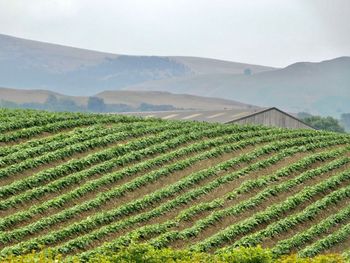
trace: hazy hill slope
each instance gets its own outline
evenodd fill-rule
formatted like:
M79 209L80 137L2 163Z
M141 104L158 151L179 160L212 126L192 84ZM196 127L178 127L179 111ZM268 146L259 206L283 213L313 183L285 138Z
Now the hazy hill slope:
M235 73L242 73L244 68L250 68L254 73L272 69L268 67L259 66L202 58L178 57L143 56L118 55L69 47L29 40L22 39L4 35L0 35L0 86L15 87L26 89L45 89L70 95L91 95L106 90L116 90L126 86L144 82L144 81L196 75L209 72L224 73L228 72Z
M338 115L344 112L350 112L350 66L350 57L342 57L331 60L315 63L296 63L285 68L254 74L250 76L230 74L209 74L186 77L182 77L158 81L150 81L129 87L126 89L139 90L160 90L169 91L177 93L187 93L196 95L209 96L228 98L263 106L273 105L292 112L305 111L321 114Z
M67 98L72 100L79 104L86 104L88 99L88 97L80 96L69 96L54 92L47 90L26 90L22 89L2 88L0 86L0 100L3 100L11 102L20 103L44 103L48 98L51 95L55 96L58 99L63 98Z
M177 57L170 57L190 68L196 75L207 74L212 74L216 73L218 74L222 73L235 74L242 74L245 69L250 69L253 74L257 73L272 70L276 68L263 66L247 64L248 63L240 63L214 59L195 57L175 56Z
M174 94L167 92L139 91L105 91L94 95L104 99L105 104L125 104L132 107L137 107L144 103L155 105L170 105L175 108L184 109L211 110L232 109L258 108L256 106L246 104L231 100L204 97L184 94ZM68 96L63 94L45 90L26 90L20 89L0 88L0 102L1 100L23 104L24 103L44 103L51 94L58 99L67 99L72 100L79 105L87 106L88 96Z
M206 110L210 109L214 110L227 109L233 109L258 108L249 104L246 104L231 100L217 98L197 96L185 94L173 94L168 92L150 91L106 91L95 95L99 97L103 98L106 103L121 103L136 106L143 102L154 105L158 105L162 104L171 105L176 108L191 109Z
M13 253L18 255L50 247L65 255L75 255L87 259L96 254L120 249L120 245L125 245L139 241L158 247L169 247L214 252L221 249L243 246L261 246L271 248L275 256L297 252L302 256L313 256L319 253L342 252L349 251L350 243L350 135L308 130L293 130L251 126L225 125L186 121L166 121L149 118L144 119L119 115L56 113L0 109L0 214L0 258Z

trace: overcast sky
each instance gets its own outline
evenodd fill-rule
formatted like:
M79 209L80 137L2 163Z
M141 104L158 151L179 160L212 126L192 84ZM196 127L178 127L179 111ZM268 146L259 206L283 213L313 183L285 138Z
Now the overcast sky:
M0 0L0 33L37 40L121 54L146 55L179 55L208 57L234 61L275 66L284 66L299 61L319 61L340 56L350 55L350 0L123 0Z

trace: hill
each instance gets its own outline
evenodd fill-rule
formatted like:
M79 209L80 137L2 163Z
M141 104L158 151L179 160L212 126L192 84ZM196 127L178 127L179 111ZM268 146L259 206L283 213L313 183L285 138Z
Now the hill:
M260 244L264 247L270 247L275 256L297 252L304 257L326 252L343 252L348 250L350 243L350 199L350 136L341 134L308 130L289 130L251 126L224 125L183 121L169 121L114 115L59 113L15 110L0 110L1 129L0 142L0 256L26 253L42 247L52 247L65 255L74 254L86 259L96 254L138 241L157 247L189 248L194 251L214 251L239 246L254 246Z
M0 34L0 86L27 89L43 89L70 95L90 96L105 90L113 90L150 80L197 75L210 72L221 73L242 73L244 69L249 67L252 71L257 72L274 69L274 68L204 58L182 57L140 56L135 56L105 53L23 39Z
M329 115L337 117L342 113L350 112L350 105L348 102L350 98L350 92L348 87L350 86L350 57L343 57L317 63L296 63L285 68L254 74L249 76L233 74L207 74L154 81L150 81L131 86L125 89L132 90L151 90L170 91L176 93L187 93L195 95L220 97L228 99L233 99L258 105L265 106L273 105L292 112L299 112L306 111L314 114Z
M154 105L171 105L176 108L186 109L209 110L236 109L258 109L259 107L239 102L233 100L229 100L220 98L197 96L185 94L174 94L169 92L151 91L125 91L105 91L101 93L96 94L97 97L103 98L106 103L124 103L129 105L136 106L140 105L142 102Z
M126 105L131 109L139 108L144 103L157 106L164 105L169 105L177 109L215 110L230 109L258 109L259 107L230 100L182 94L174 94L167 92L139 91L105 91L95 95L95 96L103 99L106 104L113 105L111 104L118 105L116 104ZM18 104L45 104L51 95L61 100L72 101L79 106L86 107L88 102L88 96L70 96L46 90L28 90L18 89L0 88L0 106L2 101L11 102ZM68 107L66 110L69 111Z
M0 87L0 100L2 100L17 103L45 103L49 97L50 96L54 96L60 99L64 98L72 100L80 105L86 105L87 103L88 97L78 96L69 96L54 92L47 90L36 90L38 89L28 90L22 89L4 88Z
M350 94L349 90L350 80L350 57L342 57L320 62L299 62L280 69L270 67L241 63L205 58L177 56L135 56L106 53L23 39L0 34L0 86L27 89L35 89L48 90L62 94L78 96L91 96L109 90L164 91L179 94L186 94L209 97L223 98L266 107L275 106L289 112L306 112L316 115L328 115L339 118L341 114L350 112ZM250 73L243 74L246 69L250 69Z

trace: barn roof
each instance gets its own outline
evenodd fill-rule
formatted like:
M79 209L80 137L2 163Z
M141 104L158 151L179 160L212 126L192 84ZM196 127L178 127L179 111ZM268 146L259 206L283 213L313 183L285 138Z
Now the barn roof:
M210 122L228 123L242 118L243 117L251 116L253 114L261 111L261 110L239 109L234 109L230 110L214 110L210 111L194 110L189 110L167 111L143 112L129 112L124 114L136 116L146 117L150 117L166 119L171 120L190 120ZM262 109L263 110L267 109Z
M166 119L171 120L190 120L212 122L226 123L230 122L259 113L260 112L268 110L270 108L264 108L260 110L239 109L225 110L213 110L209 111L195 110L189 110L167 111L141 112L128 112L123 114L145 117L150 117Z
M287 115L296 120L308 126L310 126L294 116L279 109L274 107L268 107L270 108L250 109L243 109L213 110L209 111L195 110L189 110L167 111L141 112L128 112L123 114L144 117L151 117L164 119L171 120L186 120L201 121L217 123L232 123L255 115L274 109L282 113Z

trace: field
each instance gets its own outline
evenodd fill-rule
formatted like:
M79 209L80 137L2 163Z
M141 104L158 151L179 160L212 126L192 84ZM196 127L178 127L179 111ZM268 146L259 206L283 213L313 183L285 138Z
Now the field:
M304 258L326 253L347 253L350 243L350 135L308 130L291 130L253 126L243 126L147 119L125 116L42 112L2 109L0 115L0 256L21 255L47 246L64 255L75 255L84 260L135 242L144 243L155 248L189 249L194 252L224 253L236 247L260 245L265 248L270 248L274 256L296 253Z

